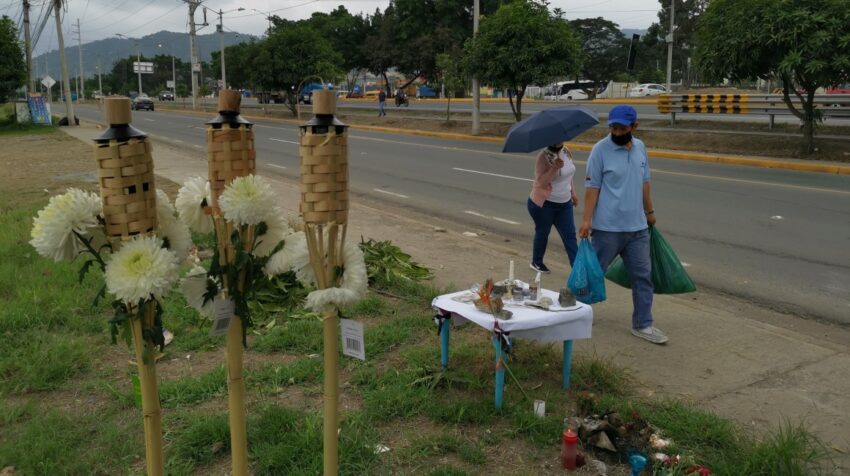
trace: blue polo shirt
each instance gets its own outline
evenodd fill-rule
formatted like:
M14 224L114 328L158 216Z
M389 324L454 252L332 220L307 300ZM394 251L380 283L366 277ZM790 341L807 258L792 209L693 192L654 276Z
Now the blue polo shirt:
M599 189L600 193L592 220L592 228L604 231L621 232L632 232L642 230L648 227L643 208L642 190L644 182L650 181L650 173L645 145L640 139L633 138L631 150L615 144L609 135L595 144L588 159L585 187Z

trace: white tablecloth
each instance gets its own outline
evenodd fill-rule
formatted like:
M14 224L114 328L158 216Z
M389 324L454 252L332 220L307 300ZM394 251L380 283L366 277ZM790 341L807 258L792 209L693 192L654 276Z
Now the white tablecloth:
M529 307L506 300L504 308L514 313L510 320L497 319L491 314L480 311L471 303L459 302L451 298L471 293L464 291L438 296L432 302L433 308L453 313L456 324L461 324L468 320L492 332L496 321L503 332L510 332L511 337L547 342L558 342L567 340L586 339L591 337L593 314L591 306L578 302L576 306L561 308L558 304L558 293L550 290L542 289L543 295L552 299L555 304L548 311Z

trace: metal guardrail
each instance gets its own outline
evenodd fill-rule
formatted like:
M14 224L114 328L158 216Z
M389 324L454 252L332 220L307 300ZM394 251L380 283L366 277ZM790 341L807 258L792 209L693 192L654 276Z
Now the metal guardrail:
M773 128L775 115L789 115L793 114L788 108L782 95L715 94L688 94L686 95L666 95L658 96L657 107L659 113L671 114L671 125L675 122L676 114L688 113L709 114L729 114L768 115L770 128ZM850 95L815 95L814 100L814 106L826 117L846 118L850 120ZM795 97L791 97L795 102L795 106L799 105Z

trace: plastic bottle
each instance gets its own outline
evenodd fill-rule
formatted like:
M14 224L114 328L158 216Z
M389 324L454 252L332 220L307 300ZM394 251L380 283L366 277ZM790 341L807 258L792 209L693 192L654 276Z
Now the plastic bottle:
M539 293L540 291L541 277L541 273L537 272L536 276L529 285L529 299L533 301L537 301L540 297Z
M562 449L561 456L563 468L571 471L576 469L576 461L578 440L578 436L571 428L567 428L563 434L562 442Z

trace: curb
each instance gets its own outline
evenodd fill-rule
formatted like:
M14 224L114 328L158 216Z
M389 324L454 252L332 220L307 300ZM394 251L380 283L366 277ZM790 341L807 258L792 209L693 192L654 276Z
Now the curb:
M850 165L845 165L792 162L767 158L686 152L658 149L647 149L652 157L660 158L746 166L841 175L850 175ZM467 134L449 133L430 131L403 129L380 126L360 125L350 125L350 129L397 134L491 143L502 143L504 138L493 136L475 136ZM295 119L286 119L246 114L242 114L243 117L297 125L303 124ZM571 142L567 144L571 149L586 152L591 150L593 146L589 144ZM206 115L211 113L204 111L166 109L201 115Z

